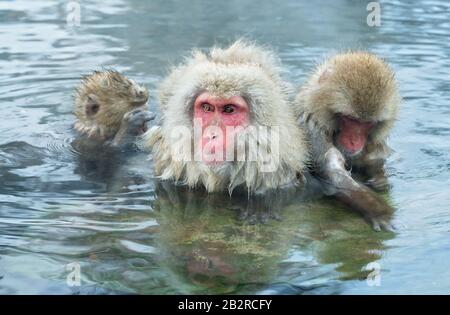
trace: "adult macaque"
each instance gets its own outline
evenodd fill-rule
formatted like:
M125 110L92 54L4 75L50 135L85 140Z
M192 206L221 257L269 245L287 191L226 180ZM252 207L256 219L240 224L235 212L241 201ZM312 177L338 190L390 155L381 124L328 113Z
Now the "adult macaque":
M75 111L76 121L74 128L79 132L84 144L90 143L92 147L106 145L111 147L123 149L133 144L137 136L143 134L147 129L146 125L149 120L153 119L153 115L145 109L148 98L148 92L145 87L138 85L134 81L127 78L116 71L111 70L102 72L96 70L93 74L85 76L75 92Z
M190 188L204 188L209 193L226 191L231 194L235 188L240 187L250 195L261 196L270 191L278 191L282 188L296 186L303 177L297 175L303 172L307 155L307 148L302 130L298 127L287 99L288 86L280 77L279 61L272 52L243 41L238 41L225 49L214 47L207 54L197 51L184 63L174 69L161 85L159 97L162 120L160 126L151 128L146 135L145 144L151 148L155 165L155 172L162 179L186 185Z
M383 168L384 162L390 151L385 141L396 119L400 98L393 72L386 63L377 57L365 52L350 52L337 55L324 62L313 73L307 82L301 89L296 99L295 106L301 124L307 128L311 143L312 158L314 162L314 172L324 179L327 194L334 195L360 212L372 223L375 229L390 229L389 217L392 211L391 207L364 185L354 180L351 175L351 171L358 172L367 178L367 184L378 189L386 189L387 183Z

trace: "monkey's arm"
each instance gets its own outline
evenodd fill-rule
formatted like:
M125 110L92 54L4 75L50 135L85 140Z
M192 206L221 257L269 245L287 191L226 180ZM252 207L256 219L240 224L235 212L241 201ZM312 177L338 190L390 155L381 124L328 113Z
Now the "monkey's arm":
M359 183L352 178L350 173L345 168L345 159L337 148L333 146L332 142L322 135L317 132L310 133L313 146L312 150L316 160L316 164L318 168L316 172L321 177L325 194L334 196L354 210L362 214L372 225L374 229L378 230L383 229L388 230L392 229L389 220L393 210L386 202L364 185Z
M383 229L388 230L392 229L389 220L393 210L385 201L364 185L359 183L353 179L348 171L346 170L344 165L345 161L341 153L336 148L332 148L325 154L324 163L321 168L321 173L325 178L325 182L330 181L325 186L326 193L331 194L354 210L362 214L372 225L375 230L379 230Z
M110 144L114 147L121 149L127 149L135 143L136 137L144 133L147 129L147 123L155 118L155 115L148 111L140 109L136 109L125 114L122 120L120 128L113 139Z

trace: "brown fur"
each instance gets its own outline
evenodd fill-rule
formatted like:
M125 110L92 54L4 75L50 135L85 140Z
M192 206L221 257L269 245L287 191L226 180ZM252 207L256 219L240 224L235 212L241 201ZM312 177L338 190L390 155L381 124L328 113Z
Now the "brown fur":
M365 152L377 155L378 150L384 157L389 151L385 142L397 116L398 108L401 99L399 95L394 73L384 61L376 56L367 52L356 51L339 54L325 61L315 69L296 97L295 110L299 119L311 129L318 129L330 138L337 130L336 115L341 114L349 116L359 120L376 122L377 126L371 133Z
M364 184L380 190L387 188L387 180L384 174L383 164L390 151L386 143L386 139L392 127L397 115L400 98L393 72L386 63L379 58L367 52L349 52L334 56L317 67L297 96L294 107L300 124L305 126L312 145L311 150L314 163L313 173L320 178L324 192L328 195L332 195L352 209L361 213L372 225L375 230L392 230L392 225L389 223L393 208ZM375 127L370 131L365 145L361 152L355 155L350 155L335 140L335 136L339 131L339 115L348 116L360 121L376 123ZM354 170L368 178L365 184L356 181L345 167L349 166Z
M152 150L157 174L163 179L172 180L193 187L205 187L208 192L229 190L230 195L236 186L243 186L251 193L262 193L270 189L276 189L297 184L296 173L302 173L308 155L303 132L297 126L288 102L289 87L281 78L279 61L272 52L253 44L242 41L238 41L225 49L214 47L207 54L199 51L194 51L191 57L184 63L173 69L161 85L159 91L160 108L162 113L162 124L158 127L154 127L147 133L145 142ZM170 133L179 126L187 126L192 129L192 107L196 96L206 91L216 96L226 98L236 95L244 97L250 105L251 125L279 127L279 165L275 172L261 172L261 161L226 162L216 168L197 161L181 161L175 156L182 146L191 144L191 137L182 142L171 140ZM259 139L258 147L269 148L270 138Z
M148 91L143 87L114 70L107 71L96 71L89 75L84 76L74 95L75 108L74 113L76 117L76 122L74 126L81 134L106 140L111 138L116 134L120 127L122 119L126 113L145 104L148 98ZM97 113L93 115L89 114L87 108L87 103L94 101L99 105L99 109Z

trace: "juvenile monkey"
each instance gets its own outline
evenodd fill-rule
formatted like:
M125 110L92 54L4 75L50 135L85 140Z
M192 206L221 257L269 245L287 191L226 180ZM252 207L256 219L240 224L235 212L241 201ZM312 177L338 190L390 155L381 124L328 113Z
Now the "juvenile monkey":
M142 174L133 171L133 166L138 160L138 152L134 150L137 137L143 134L147 129L147 122L154 118L153 114L146 110L146 105L149 95L147 89L116 71L110 70L108 71L96 71L84 77L74 94L75 107L74 111L76 118L74 128L78 131L78 135L72 144L77 153L78 163L75 172L80 174L89 179L106 184L107 190L125 190L130 185L143 182ZM130 151L135 151L132 155Z
M312 158L317 175L323 178L326 183L326 192L331 195L335 195L340 199L362 213L373 225L375 229L390 229L389 219L392 209L372 191L352 178L351 170L367 177L367 184L378 189L386 189L387 183L383 168L384 162L391 150L385 142L396 118L400 101L397 85L393 72L383 60L367 52L349 52L336 55L318 66L296 97L295 110L301 124L306 127L311 143Z
M153 119L153 115L145 109L149 94L146 88L137 84L132 80L127 78L118 72L113 70L107 71L96 71L91 74L84 77L81 83L76 89L74 97L75 107L74 113L76 117L76 121L74 127L84 139L84 143L90 142L93 146L104 145L122 149L132 144L137 136L142 134L147 130L146 123Z
M297 186L300 181L296 174L302 174L307 156L307 149L303 132L296 123L292 110L288 104L289 86L280 78L280 63L272 52L254 44L240 40L225 48L214 47L207 53L196 51L182 64L174 68L161 85L159 91L159 100L162 117L161 125L150 129L145 135L145 145L151 149L155 166L155 172L162 180L169 180L191 188L204 188L208 193L219 192L227 192L231 194L235 188L239 187L249 195L261 196L269 192L279 191L283 188Z

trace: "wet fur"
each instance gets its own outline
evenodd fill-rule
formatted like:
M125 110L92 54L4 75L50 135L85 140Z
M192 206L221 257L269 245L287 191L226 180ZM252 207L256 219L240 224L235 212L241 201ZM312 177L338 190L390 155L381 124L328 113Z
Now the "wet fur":
M76 121L74 127L79 133L88 137L103 140L111 139L116 134L120 127L123 118L126 113L136 108L136 103L137 99L136 91L140 90L144 91L144 98L148 98L148 92L144 89L140 87L133 81L114 70L107 71L95 71L91 74L83 77L74 94L74 100L75 106L74 113L76 117ZM93 116L88 115L86 109L86 104L90 95L94 95L100 106L99 111Z
M161 126L151 128L145 136L145 145L151 149L157 174L161 179L174 181L192 188L203 187L209 192L226 191L230 193L238 186L243 186L251 195L298 184L297 174L302 174L307 158L307 148L303 132L296 124L293 114L288 102L289 86L280 77L280 62L271 51L244 41L238 41L227 48L214 47L207 53L196 51L182 64L172 70L159 88L159 98L162 117ZM225 162L217 167L209 166L197 161L181 161L176 158L176 152L180 152L183 146L191 144L193 137L186 137L185 141L175 141L169 136L176 126L187 126L192 128L192 106L196 96L206 91L216 96L227 98L238 94L246 99L250 107L251 124L263 126L279 126L279 142L280 162L276 172L261 172L262 161ZM265 149L269 147L270 139L262 139L257 146Z
M364 185L354 180L351 173L351 168L369 177L366 183L378 189L383 189L387 187L387 181L383 170L384 161L391 151L386 142L388 136L397 116L400 99L394 73L384 61L372 54L365 52L349 52L334 56L319 65L311 75L298 94L294 103L294 109L300 125L305 127L311 143L312 171L322 182L323 191L328 195L333 195L352 209L361 213L372 225L375 230L393 230L389 220L393 210L390 205ZM376 128L370 131L365 147L360 153L354 156L346 156L346 150L335 144L334 138L338 131L338 120L340 115L344 115L360 121L377 123Z
M309 132L319 133L330 142L337 131L337 115L342 114L363 121L373 121L379 123L371 132L364 152L354 159L354 164L364 164L366 159L373 160L386 158L391 151L387 145L386 140L392 128L397 117L399 105L401 101L394 73L386 63L378 57L367 52L356 51L339 54L318 65L307 81L301 88L294 103L294 107L298 118L301 124L306 126Z

